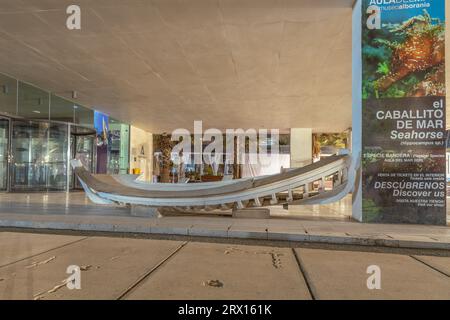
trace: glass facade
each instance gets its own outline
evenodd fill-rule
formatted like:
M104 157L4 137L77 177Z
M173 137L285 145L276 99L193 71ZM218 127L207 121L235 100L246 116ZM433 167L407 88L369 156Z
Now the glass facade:
M74 123L80 126L93 129L94 127L94 111L88 108L81 106L77 105L75 109L74 119Z
M67 182L67 170L69 161L68 156L69 139L68 134L68 127L66 124L56 123L50 123L48 138L48 155L45 160L46 162L48 172L47 179L47 188L53 190L65 190Z
M130 130L130 126L126 124L122 123L117 120L110 118L109 127L108 159L108 174L127 174L129 171L129 150Z
M9 120L5 118L0 118L0 190L2 191L7 190L8 176L8 160L9 138Z
M74 103L70 101L52 94L50 98L50 119L56 121L66 122L70 123L74 123L75 115L75 111L78 106Z
M9 116L10 115L14 116L17 115L17 90L18 82L14 79L5 76L0 73L0 112L5 115Z
M12 120L11 151L11 191L40 190L66 190L67 155L67 125L54 123L23 120Z
M50 95L49 93L25 83L19 82L18 101L18 116L31 119L41 119L50 120Z
M88 171L93 172L95 171L96 163L96 136L95 132L91 129L73 125L74 126L70 126L70 141L71 159L75 159L80 160L82 164ZM71 166L69 166L69 184L70 188L75 189L80 189L81 187L78 180L74 177Z
M88 170L95 172L97 158L96 153L97 139L94 127L94 110L31 85L0 74L0 191L62 191L80 187L72 172L69 161L74 158L79 159ZM128 173L129 161L129 126L112 119L108 145L108 173Z

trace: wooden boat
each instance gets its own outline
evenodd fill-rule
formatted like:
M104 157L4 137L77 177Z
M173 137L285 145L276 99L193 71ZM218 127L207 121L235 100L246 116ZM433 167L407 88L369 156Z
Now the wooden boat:
M189 184L177 184L149 183L138 181L136 175L93 175L84 168L79 160L72 160L71 163L75 173L91 201L101 204L111 204L115 203L187 210L239 209L277 205L323 204L337 201L352 191L355 178L355 161L348 152L341 152L341 154L328 157L315 163L300 168L290 169L278 174L251 178L246 178L226 181ZM310 186L316 181L323 187L326 179L334 176L333 190L322 188L318 190L310 190Z

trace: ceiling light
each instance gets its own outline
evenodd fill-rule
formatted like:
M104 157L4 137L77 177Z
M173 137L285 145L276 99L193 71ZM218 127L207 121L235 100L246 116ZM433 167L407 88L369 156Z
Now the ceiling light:
M73 99L77 99L78 95L77 91L72 91L72 97Z
M40 114L41 112L37 110L34 110L31 112L35 113Z

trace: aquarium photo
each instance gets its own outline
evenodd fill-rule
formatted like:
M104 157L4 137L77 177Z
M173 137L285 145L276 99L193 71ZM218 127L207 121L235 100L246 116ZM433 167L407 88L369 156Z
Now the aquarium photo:
M439 10L440 6L433 4L425 9L421 8L404 10L386 10L386 7L381 7L381 28L371 29L366 27L366 19L363 19L363 40L362 55L364 68L363 77L363 99L376 98L389 98L439 96L445 96L445 10ZM367 1L365 11L368 17L372 14L369 1Z

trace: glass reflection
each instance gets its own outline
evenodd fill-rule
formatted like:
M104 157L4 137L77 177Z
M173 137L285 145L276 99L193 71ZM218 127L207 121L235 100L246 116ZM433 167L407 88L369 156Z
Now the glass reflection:
M49 93L44 91L40 89L25 83L19 82L18 107L18 115L31 119L49 119Z
M51 123L48 142L48 158L46 163L47 165L48 174L47 187L51 190L66 190L67 167L68 131L68 126L65 124Z
M9 120L0 118L0 190L7 190L8 174L7 167L8 169L8 154L9 132Z
M0 74L0 112L4 114L13 116L17 115L17 82L16 80Z
M108 149L108 174L127 174L129 170L129 126L114 119L110 118L108 137L109 138Z
M50 118L52 121L56 121L73 123L74 121L76 105L72 102L63 98L51 94L50 111Z
M80 160L84 167L90 172L94 172L95 154L95 137L96 139L95 131L81 127L71 126L70 144L72 153L70 158ZM69 184L71 189L72 188L78 189L82 187L79 182L75 177L72 171L72 167L69 167L70 171L70 180Z
M11 148L12 152L12 170L11 191L17 191L65 190L65 186L67 165L67 125L44 122L19 120L13 120Z
M81 126L88 128L94 128L94 111L85 107L81 106L77 106L75 109L75 116L74 123Z

